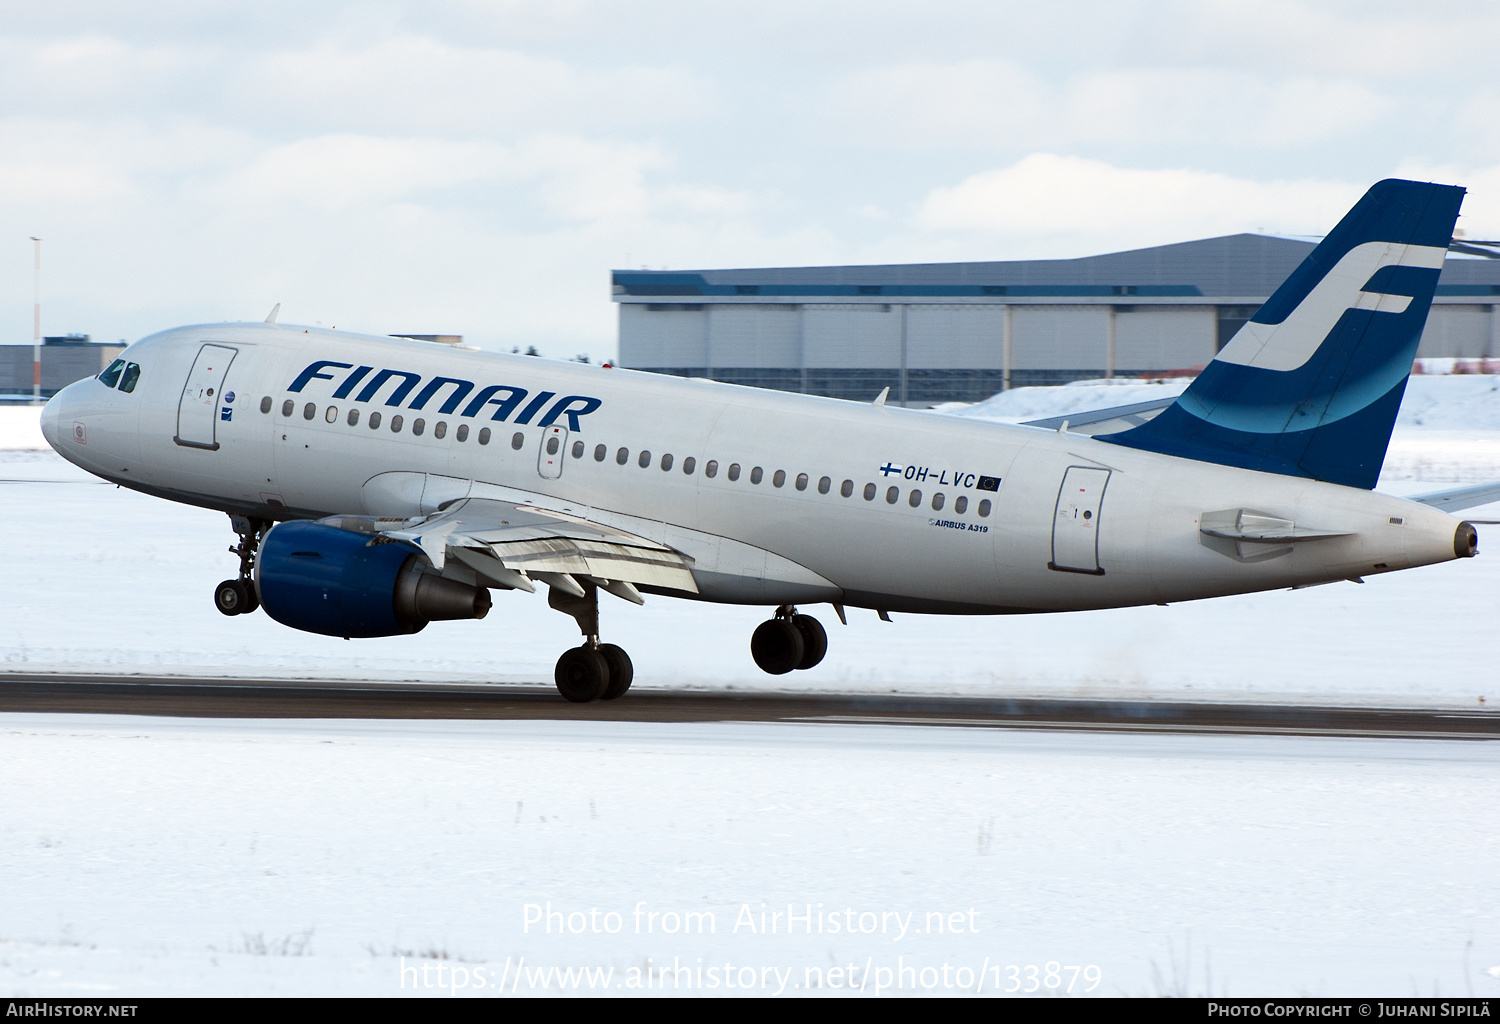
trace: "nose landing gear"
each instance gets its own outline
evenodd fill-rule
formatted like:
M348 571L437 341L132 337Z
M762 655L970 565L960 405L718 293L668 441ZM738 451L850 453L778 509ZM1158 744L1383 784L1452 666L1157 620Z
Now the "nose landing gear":
M574 582L583 590L583 597L568 593L556 585L549 589L548 605L574 617L586 639L582 646L565 651L556 664L554 680L561 695L570 702L583 703L599 700L613 700L625 695L633 680L633 665L627 653L617 645L599 643L598 606L598 585L588 578L574 578Z
M794 606L784 605L775 612L775 617L762 623L754 632L751 639L751 654L757 665L765 672L775 675L785 674L793 670L807 670L820 663L826 654L828 642L826 632L818 619L797 612Z
M239 543L227 549L240 557L239 576L235 579L223 581L215 588L214 602L219 611L227 616L252 613L260 606L253 580L254 559L262 537L271 525L268 521L241 516L230 515L231 523L239 538Z

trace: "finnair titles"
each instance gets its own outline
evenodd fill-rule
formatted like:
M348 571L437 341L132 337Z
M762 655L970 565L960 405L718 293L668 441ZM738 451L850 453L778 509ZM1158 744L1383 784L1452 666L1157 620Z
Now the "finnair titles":
M185 326L136 341L101 375L66 387L43 410L44 436L67 459L104 479L153 495L227 512L238 538L239 572L215 588L216 606L228 616L263 610L282 625L334 637L359 638L415 633L434 620L485 618L493 590L538 593L577 622L584 642L559 656L555 684L573 702L622 697L634 674L626 651L601 639L600 593L642 604L646 594L768 607L748 646L755 663L771 674L813 668L827 653L827 633L807 605L935 614L1021 614L1157 604L1351 579L1477 554L1476 529L1447 513L1500 497L1500 485L1463 488L1409 500L1373 493L1464 192L1463 188L1390 179L1376 183L1176 401L1139 426L1091 436L1029 425L1009 426L864 404L274 323Z

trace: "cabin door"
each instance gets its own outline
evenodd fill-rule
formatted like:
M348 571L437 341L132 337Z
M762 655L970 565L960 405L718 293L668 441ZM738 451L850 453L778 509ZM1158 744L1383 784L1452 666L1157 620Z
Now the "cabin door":
M1111 470L1099 468L1074 466L1067 469L1057 499L1053 529L1051 569L1103 575L1098 560L1098 539L1102 501Z

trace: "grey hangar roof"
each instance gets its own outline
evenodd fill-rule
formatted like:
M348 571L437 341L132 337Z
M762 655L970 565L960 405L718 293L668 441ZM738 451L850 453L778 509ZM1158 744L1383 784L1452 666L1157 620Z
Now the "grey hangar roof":
M1255 234L1239 234L1073 259L889 265L612 272L612 299L619 305L621 366L863 401L891 386L891 400L913 405L978 400L1011 385L1058 383L1089 377L1153 375L1205 364L1313 248L1313 242ZM1500 357L1500 260L1449 258L1418 355L1465 357Z

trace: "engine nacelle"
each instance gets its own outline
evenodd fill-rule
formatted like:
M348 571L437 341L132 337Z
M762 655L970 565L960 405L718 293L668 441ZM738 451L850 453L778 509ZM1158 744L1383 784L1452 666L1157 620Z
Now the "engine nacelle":
M428 557L414 546L341 529L318 522L293 521L276 524L261 540L255 567L255 582L262 607L275 621L300 630L347 638L389 636L419 632L431 621L485 617L491 605L489 590L442 577L434 570Z

